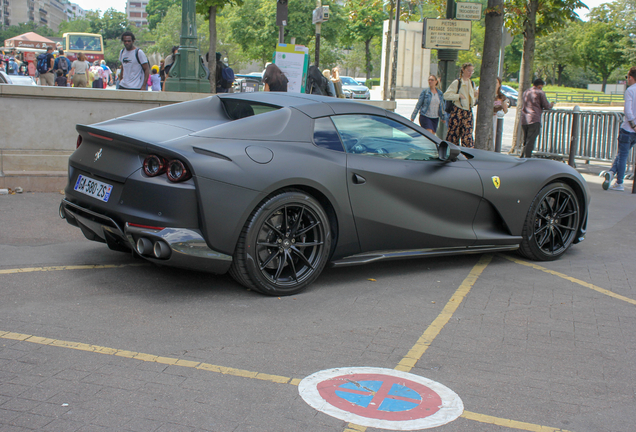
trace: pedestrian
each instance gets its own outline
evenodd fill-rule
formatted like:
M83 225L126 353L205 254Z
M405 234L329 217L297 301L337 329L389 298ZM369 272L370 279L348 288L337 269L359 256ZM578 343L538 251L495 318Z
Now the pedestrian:
M474 147L473 135L473 116L472 109L476 104L479 92L475 90L471 77L474 72L474 66L470 63L464 63L461 68L460 77L452 82L446 91L443 95L444 99L453 103L449 113L448 126L448 130L446 140L455 144L467 147Z
M164 61L165 65L164 69L165 71L166 76L167 76L170 70L173 65L176 58L176 55L178 52L179 47L174 45L171 49L171 54L166 57Z
M334 97L336 97L336 92L334 84L332 81L331 71L330 69L326 69L324 70L323 71L323 76L326 78L327 82L327 86L328 92L327 96Z
M103 83L103 79L104 73L99 63L99 60L95 60L93 64L89 70L89 75L92 74L93 78L91 85L92 88L102 89L104 88ZM89 79L90 81L90 76Z
M112 82L112 71L107 65L105 61L106 60L100 60L100 65L103 70L103 79L104 81L103 86L105 90Z
M24 76L28 76L28 68L26 64L24 63L20 65L18 71L18 75Z
M279 67L275 63L270 63L266 68L262 80L264 84L264 91L279 92L287 92L288 79Z
M530 158L534 149L536 139L540 133L541 125L541 120L542 110L551 110L555 103L549 103L544 91L542 90L545 83L540 77L533 81L533 87L527 90L523 94L523 104L521 118L521 122L523 133L523 145L520 158Z
M333 68L332 67L331 76L331 80L334 84L335 92L337 98L345 98L344 92L343 91L342 82L340 78L339 72L339 68L337 66Z
M77 58L71 65L71 71L68 73L71 77L72 83L74 87L86 88L88 80L88 64L85 57L84 53L78 53Z
M57 76L55 82L55 86L63 87L67 87L67 79L64 75L62 70L57 70L56 73Z
M507 115L509 102L506 96L501 92L502 80L497 76L497 83L495 99L493 107L493 139L496 140L497 124L497 113L502 110Z
M441 90L436 87L439 83L438 78L434 75L430 75L428 79L429 87L423 90L420 94L416 106L410 118L413 122L419 111L419 122L421 127L434 134L436 133L440 119L446 123L447 115L444 110L445 104L444 95Z
M624 120L619 130L617 153L611 168L604 175L605 179L602 185L603 190L624 191L623 181L629 152L636 142L636 66L631 67L626 78L628 87L624 95ZM611 183L615 176L615 183Z
M161 78L159 74L159 66L155 65L153 65L151 69L150 82L151 80L151 89L153 92L157 91L161 91Z
M70 60L64 55L64 51L60 49L58 52L58 55L54 62L54 71L60 70L62 71L62 75L66 78L72 66Z
M165 60L161 59L163 60L160 60L159 73L161 80L161 88L163 92L166 76L165 67Z
M9 57L9 60L8 60L6 73L9 75L18 75L19 70L18 72L19 67L14 57Z
M54 69L54 62L53 47L48 45L46 52L38 56L37 67L39 73L40 85L45 86L54 86L54 81L55 79L53 71Z
M145 54L141 49L134 46L135 37L132 32L127 31L122 34L121 39L125 47L120 51L119 60L122 64L121 79L119 87L120 90L138 90L147 91L147 83L150 73L150 69L148 64L148 60Z

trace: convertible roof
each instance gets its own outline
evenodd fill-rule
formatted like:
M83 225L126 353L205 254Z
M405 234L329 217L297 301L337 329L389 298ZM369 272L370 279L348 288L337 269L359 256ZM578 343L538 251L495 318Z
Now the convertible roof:
M314 95L298 93L274 92L255 92L253 93L243 93L219 94L219 98L242 99L278 106L294 108L302 112L309 117L314 118L337 114L345 114L354 113L365 114L386 115L386 110L370 105L345 99Z

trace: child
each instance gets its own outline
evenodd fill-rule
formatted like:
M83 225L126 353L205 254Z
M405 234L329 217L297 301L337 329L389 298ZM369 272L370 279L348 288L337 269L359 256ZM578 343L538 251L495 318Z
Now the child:
M63 71L61 70L57 70L56 75L57 73L57 76L55 80L55 86L66 87L67 87L67 79L64 75L63 77Z
M151 90L154 91L161 91L161 78L159 74L159 68L157 65L153 65L151 69L152 73L150 76L151 86Z

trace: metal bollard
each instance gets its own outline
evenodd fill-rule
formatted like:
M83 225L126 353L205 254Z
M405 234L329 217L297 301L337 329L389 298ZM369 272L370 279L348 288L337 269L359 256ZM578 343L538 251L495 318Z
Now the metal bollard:
M568 164L574 168L576 168L575 157L578 148L579 132L579 121L581 110L578 105L574 107L573 112L572 125L570 139L570 143Z
M501 152L502 138L503 132L504 112L500 110L500 111L497 112L496 135L495 140L495 152L499 153Z

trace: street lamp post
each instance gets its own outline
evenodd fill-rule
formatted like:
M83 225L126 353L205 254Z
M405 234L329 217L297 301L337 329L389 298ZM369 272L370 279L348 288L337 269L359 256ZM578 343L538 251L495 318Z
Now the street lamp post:
M210 92L210 84L207 78L207 74L197 46L197 34L195 4L195 0L182 0L182 24L179 50L177 54L173 65L166 80L165 87L165 91L208 93Z

